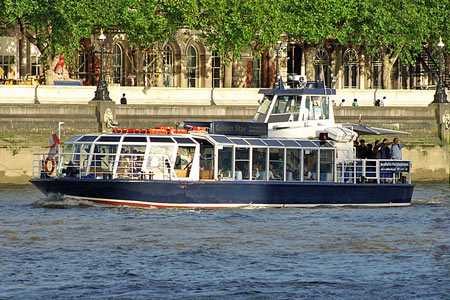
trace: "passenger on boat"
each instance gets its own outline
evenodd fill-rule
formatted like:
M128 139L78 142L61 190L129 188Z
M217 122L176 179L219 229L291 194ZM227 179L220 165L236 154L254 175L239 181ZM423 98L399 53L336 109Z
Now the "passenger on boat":
M304 180L314 180L313 176L311 171L310 171L306 168L304 168Z
M79 169L75 167L72 161L70 161L67 167L67 168L64 169L63 172L64 173L66 177L77 177L79 173Z

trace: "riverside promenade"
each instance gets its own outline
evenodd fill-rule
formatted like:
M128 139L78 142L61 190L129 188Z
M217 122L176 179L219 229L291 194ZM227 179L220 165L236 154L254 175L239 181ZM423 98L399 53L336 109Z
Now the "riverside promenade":
M61 128L62 141L76 134L94 132L98 132L96 105L91 102L96 87L16 86L0 86L0 183L26 183L31 176L32 152L48 152L48 140L51 133L56 133L58 129L58 122L64 122ZM409 146L403 150L404 158L413 161L412 181L449 180L450 169L449 146L445 139L449 129L442 125L442 118L446 112L450 114L450 104L438 108L434 105L429 105L433 99L434 91L362 90L337 90L336 104L344 97L349 106L334 108L336 123L358 123L359 118L366 125L409 132L410 135L399 136ZM259 98L258 89L164 88L151 88L110 86L110 95L114 102L115 118L121 128L151 128L157 126L175 126L184 120L199 121L225 120L234 121L249 121L257 109ZM388 107L375 107L372 102L379 97L387 96ZM367 143L373 143L375 139L381 139L385 136L363 136ZM128 105L120 105L119 100L124 92L128 101ZM353 98L357 97L360 107L350 107ZM387 136L391 141L395 136Z

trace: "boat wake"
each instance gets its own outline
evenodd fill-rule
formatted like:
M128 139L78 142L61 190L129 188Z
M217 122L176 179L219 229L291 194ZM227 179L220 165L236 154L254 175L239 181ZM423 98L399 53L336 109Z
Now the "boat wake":
M60 209L83 208L97 207L98 206L103 207L108 207L110 206L102 205L83 200L75 199L57 194L49 194L46 198L38 201L32 204L33 208L39 208Z

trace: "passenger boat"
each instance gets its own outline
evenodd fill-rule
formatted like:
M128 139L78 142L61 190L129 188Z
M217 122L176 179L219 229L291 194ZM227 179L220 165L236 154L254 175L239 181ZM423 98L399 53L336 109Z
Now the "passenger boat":
M110 205L145 207L220 208L341 206L405 206L410 204L414 187L411 183L411 162L404 160L356 159L353 143L358 134L351 127L335 124L331 99L337 92L319 83L308 83L301 77L291 80L291 87L285 87L281 79L273 89L260 89L263 98L251 122L185 122L182 129L163 127L151 129L129 129L117 128L111 133L87 134L74 136L64 143L63 151L57 155L35 154L31 183L46 195L53 194Z

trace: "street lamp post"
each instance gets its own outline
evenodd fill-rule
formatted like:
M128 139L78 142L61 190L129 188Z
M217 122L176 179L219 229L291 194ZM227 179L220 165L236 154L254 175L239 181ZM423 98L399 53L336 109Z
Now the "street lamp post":
M438 82L436 90L434 97L434 101L431 103L448 103L443 82L442 61L442 54L444 46L445 46L443 42L441 37L437 46L439 57L439 67L438 78Z
M103 63L104 59L104 48L106 40L106 36L103 34L103 30L101 30L98 39L98 41L100 45L101 50L100 67L101 67L99 80L97 84L97 88L95 92L95 96L92 100L108 101L112 101L112 100L109 96L109 92L107 88L107 85L104 74L104 67Z

